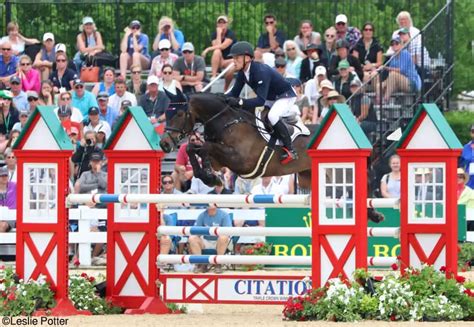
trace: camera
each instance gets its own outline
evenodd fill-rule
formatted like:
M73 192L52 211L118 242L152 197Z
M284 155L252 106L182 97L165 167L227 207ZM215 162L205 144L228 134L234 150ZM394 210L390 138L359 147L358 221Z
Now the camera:
M170 30L171 26L172 25L164 25L163 28L164 31L166 31Z
M92 146L92 140L90 139L86 139L86 146Z

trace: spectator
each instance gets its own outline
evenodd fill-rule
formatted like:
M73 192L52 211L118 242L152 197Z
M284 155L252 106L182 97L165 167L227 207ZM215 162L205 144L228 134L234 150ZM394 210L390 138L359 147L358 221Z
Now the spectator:
M16 209L16 199L17 195L16 188L16 183L12 181L9 181L9 175L8 168L5 166L0 167L0 206L6 207L9 209ZM11 229L16 227L16 221L6 221L0 220L0 232L9 232Z
M357 75L349 71L350 66L348 60L340 60L337 68L339 72L339 76L336 77L333 84L335 89L346 98L350 98L351 94L350 84L353 80L358 79Z
M269 52L273 52L282 47L286 39L285 35L281 31L277 29L277 22L276 17L272 14L266 14L264 20L265 28L266 32L261 34L259 37L256 50L255 51L254 56L256 60L262 60L263 54Z
M303 54L295 42L291 40L287 40L283 45L283 49L286 55L286 63L287 61L286 69L287 73L292 76L296 77L300 77L301 66L303 58Z
M72 97L71 92L68 91L61 93L58 99L58 103L59 107L54 109L55 113L57 114L60 119L62 114L63 117L67 117L72 121L80 124L84 121L84 116L78 108L72 106ZM60 108L63 106L65 106L61 112Z
M261 182L253 187L251 191L251 194L284 194L284 189L282 185L276 184L274 182L272 177L270 176L265 176L267 177L262 177Z
M411 41L410 29L406 28L399 29L399 36L403 46L407 45L405 49L409 52L412 57L412 60L420 71L422 68L429 69L431 65L431 61L428 50L424 46L422 51L422 46L421 42L416 42L415 40ZM423 55L423 60L421 59Z
M40 73L36 69L32 68L32 63L30 57L26 55L20 55L19 61L18 76L20 77L22 86L22 90L26 92L27 91L33 90L37 92L40 92L41 85L40 80Z
M360 63L362 64L364 75L363 81L365 82L369 80L373 76L377 73L377 69L383 64L383 49L376 38L374 36L374 25L371 23L365 23L363 27L362 37L359 40L355 46L353 52L354 57L358 58Z
M141 77L142 71L140 65L133 65L130 67L131 75L131 80L126 83L127 89L127 91L135 95L136 98L138 98L143 94L146 92L146 81L142 80Z
M180 194L183 192L181 192L175 188L175 182L172 176L170 175L166 175L162 177L161 185L162 183L162 189L161 193L164 194Z
M181 49L184 44L185 40L183 33L180 30L176 29L172 20L172 19L164 15L160 20L158 24L158 33L154 40L153 47L153 51L159 50L159 42L164 39L168 40L171 44L171 48L173 53L179 55L181 54Z
M315 44L310 44L305 50L306 58L302 60L300 74L300 80L305 83L314 77L316 68L320 66L327 67L328 63L325 58L322 57L323 50L321 46L313 45Z
M182 87L180 83L176 80L173 77L173 69L171 65L166 64L162 68L162 78L159 85L159 90L163 92L165 90L173 95L177 95L178 91L178 90L182 92ZM173 99L170 98L171 103Z
M41 80L47 80L49 77L52 71L53 64L55 60L56 56L55 45L55 39L53 33L44 33L43 38L43 45L40 51L36 54L35 59L33 65L34 68L40 71L41 76Z
M275 60L275 68L278 73L282 76L286 78L294 78L294 76L288 74L286 68L287 64L285 59L283 58L278 58L276 59Z
M471 125L471 129L470 136L471 134L471 139L469 142L464 145L462 153L460 159L460 167L464 168L465 172L469 175L469 179L466 185L470 187L471 189L474 188L474 124Z
M380 94L380 87L376 86L375 90L376 92L376 103L380 103L380 97L383 96L383 102L388 103L391 96L394 92L417 92L421 90L421 80L419 75L409 53L404 49L402 49L400 37L392 38L391 45L392 49L395 53L385 68L388 72L388 76L382 84L382 94Z
M178 59L178 55L171 52L171 44L169 40L164 39L159 42L159 46L160 54L153 59L152 62L149 75L150 76L154 75L162 79L162 70L163 66L167 64L173 66L177 59Z
M318 123L321 123L322 120L325 116L331 107L333 105L337 103L343 103L345 102L345 98L336 91L332 90L331 92L330 90L325 98L323 94L323 96L321 100L321 105L322 105L318 110Z
M103 132L105 136L106 139L110 136L111 132L111 128L109 124L105 120L101 120L99 115L100 111L98 107L91 107L88 111L88 119L84 124L84 134L88 132L89 131L94 131L97 133Z
M103 42L101 34L97 29L95 23L91 17L87 16L83 18L81 26L79 28L80 32L76 38L76 47L78 51L75 55L73 59L77 72L80 72L82 67L84 63L88 61L88 57L91 58L97 54L102 52L105 48Z
M9 85L10 78L16 74L17 69L19 60L18 57L12 54L12 46L9 41L1 43L2 51L2 55L0 58L0 80L4 87Z
M173 245L172 242L172 237L173 239L178 236L160 235L159 238L159 242L160 254L169 254L171 249ZM176 222L172 217L171 215L161 213L160 216L160 226L176 226ZM164 268L168 265L159 263L160 264L157 264L160 269L160 273L163 272L163 268Z
M54 46L55 50L56 56L59 54L67 55L67 52L66 45L62 43L59 43ZM73 60L67 60L67 68L72 70L75 74L76 73L80 74L80 70L79 72L77 72L77 68L74 63ZM54 61L53 64L52 69L53 71L56 70L56 61Z
M183 87L183 91L185 94L189 94L201 91L204 85L203 84L205 76L205 68L206 68L204 60L201 56L195 55L194 51L194 47L192 43L186 42L183 46L182 50L183 56L178 59L173 66L173 70L174 78L179 81Z
M109 105L114 111L118 111L120 108L122 101L126 100L130 101L132 107L137 105L137 99L134 94L127 91L125 80L121 78L117 78L115 81L115 94L109 97Z
M189 188L191 184L191 180L193 176L193 169L191 164L189 160L189 157L186 151L187 146L189 143L197 145L203 145L198 132L194 134L189 136L188 142L184 143L179 147L172 176L175 182L175 186L178 190L185 191Z
M90 107L97 107L98 105L95 96L91 92L86 90L84 86L84 82L79 79L75 79L73 82L74 90L72 93L72 106L78 108L83 116L88 112Z
M15 22L9 22L7 25L7 36L2 37L0 40L0 44L4 45L7 41L12 48L12 53L17 56L22 55L25 50L25 45L29 45L36 44L40 43L40 41L36 39L32 38L27 38L20 34L18 24Z
M31 113L35 110L38 105L38 101L39 99L38 94L34 91L29 91L25 94L27 94L28 106L28 110L26 110L26 112Z
M348 27L348 21L347 16L343 14L336 15L335 24L337 32L336 36L336 40L346 40L349 45L348 50L351 52L360 38L362 33L355 27Z
M294 179L293 175L285 175L283 176L273 176L271 181L275 187L277 186L281 187L282 193L279 194L294 194Z
M112 129L114 129L116 124L124 113L128 110L128 108L132 106L131 102L128 100L124 100L123 102L122 100L120 107L119 114L114 123L113 124Z
M11 92L13 95L13 105L17 110L28 109L28 103L26 93L22 90L21 79L17 76L12 76L10 79Z
M234 194L250 194L252 189L257 185L261 183L261 179L260 177L253 179L245 179L239 176L238 176L235 182Z
M115 69L111 67L105 67L103 70L103 81L95 85L91 92L96 96L101 92L106 92L110 96L111 96L116 93L115 92L115 86L114 82L115 78Z
M396 21L399 27L399 29L395 30L392 35L392 39L400 35L399 34L400 29L406 28L409 29L409 33L413 39L412 42L414 47L417 48L421 48L421 40L422 36L419 29L413 26L413 22L410 13L406 11L402 11L396 16Z
M20 111L19 112L19 121L13 125L12 130L13 131L17 131L21 132L27 121L29 117L30 113L30 111L28 110L22 110Z
M232 194L232 191L226 188L225 189L224 183L223 176L218 176L215 187L207 194Z
M4 154L5 158L5 166L7 167L8 171L8 181L17 183L17 163L16 158L11 147L10 147L6 149L5 150Z
M71 90L74 84L74 80L78 79L78 74L73 70L67 67L68 63L67 57L65 53L61 52L56 54L56 68L51 74L49 78L53 84L53 90L55 94L60 93Z
M78 179L84 171L89 171L91 167L89 165L92 153L102 151L96 147L97 140L96 137L96 133L92 130L90 130L84 133L84 137L80 142L76 150L73 154L71 159L73 163L77 165L77 171L75 175Z
M55 100L55 98L53 92L53 85L51 81L47 79L41 82L41 89L38 97L38 101L37 104L40 105L47 105L49 106L54 104Z
M112 126L116 120L119 114L119 111L117 110L112 109L108 104L109 96L107 92L99 92L97 99L99 107L99 116L100 120L106 121L109 125L110 126Z
M289 79L290 83L294 89L296 93L297 97L295 104L298 108L299 114L300 117L301 115L301 120L306 124L311 124L312 111L310 105L309 106L309 101L307 96L303 94L301 81L298 79Z
M330 92L334 90L334 87L330 80L325 80L321 81L320 84L319 91L320 95L315 104L313 116L313 124L319 124L324 116L328 109L325 105L328 96Z
M344 60L348 61L350 66L349 69L350 73L355 72L361 81L363 79L364 75L362 67L358 59L349 53L349 43L343 39L336 42L337 55L332 57L330 64L329 62L328 78L335 79L339 75L338 66L340 61Z
M362 87L362 83L357 79L353 79L350 83L350 91L352 95L349 101L349 105L353 113L365 134L368 135L376 130L377 123L377 119L372 100L364 93Z
M139 106L141 106L148 117L152 117L156 119L160 123L166 121L165 115L165 111L169 106L170 101L164 92L158 90L159 81L158 77L153 75L148 77L147 82L147 93L142 95L139 101Z
M219 69L224 69L234 61L229 55L231 46L237 41L236 37L233 31L228 28L229 21L228 16L222 15L217 18L217 24L216 29L211 36L211 46L206 48L202 53L202 57L205 58L208 52L213 51L211 59L211 79L215 79L217 77ZM228 89L233 78L234 70L230 69L225 75L225 79L224 92Z
M300 52L305 50L310 44L320 45L321 43L321 37L320 33L316 32L313 31L313 25L311 21L309 20L303 20L300 24L300 30L299 34L294 37L294 41L299 48Z
M380 187L381 193L383 198L400 198L400 157L396 154L389 157L389 164L391 172L384 175L381 180Z
M320 96L320 90L319 92L320 84L322 81L327 79L326 73L327 71L324 66L317 66L315 72L315 77L306 82L304 92L305 95L308 100L308 103L311 108L311 112L315 110L317 105L317 101Z
M125 28L125 34L121 42L120 69L120 75L125 81L127 68L128 69L132 64L139 65L141 69L147 69L150 65L150 56L148 51L149 39L147 35L141 32L141 23L137 20L133 20L128 27Z
M336 37L337 29L332 26L326 30L324 36L325 36L324 40L325 40L322 45L322 54L321 56L328 62L326 63L330 63L332 59L332 57L336 55Z
M71 106L70 105L64 104L59 106L59 107L55 109L55 112L58 117L58 118L66 132L69 133L73 127L79 130L79 136L83 135L83 131L82 122L78 122L73 120L71 117L73 115Z
M458 204L466 204L469 209L474 207L474 193L472 189L468 186L466 184L469 178L463 168L457 168L457 194ZM468 230L472 230L471 229L468 224L468 229ZM469 224L470 222L467 223Z
M194 235L189 237L189 247L192 255L201 255L203 249L216 249L218 255L224 255L229 242L229 236L200 236ZM211 206L199 215L194 226L215 227L232 227L232 222L228 213L223 210ZM195 271L197 273L203 273L207 271L207 265L197 265ZM221 265L215 265L215 273L222 273L222 269Z

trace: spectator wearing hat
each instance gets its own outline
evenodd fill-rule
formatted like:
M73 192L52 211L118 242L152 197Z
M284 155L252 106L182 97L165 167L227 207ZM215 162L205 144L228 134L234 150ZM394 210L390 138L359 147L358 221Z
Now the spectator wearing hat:
M349 43L345 39L341 39L336 42L336 49L337 55L333 56L329 64L328 75L329 78L334 80L339 74L338 66L340 61L347 60L350 66L349 69L350 73L355 72L361 81L363 79L364 75L362 67L360 61L354 56L349 53Z
M320 96L316 102L316 107L315 105L313 116L313 124L319 124L322 120L322 119L329 109L327 105L327 99L330 92L334 91L334 88L332 82L328 80L324 80L319 83L321 84L320 85L319 90Z
M171 50L174 54L181 55L181 49L185 42L185 38L183 34L179 29L175 28L173 20L169 17L163 16L158 23L157 30L158 28L158 33L154 40L153 47L153 51L159 50L159 42L164 39L168 40L171 45Z
M162 78L162 67L167 64L172 66L176 61L179 56L171 52L171 43L168 39L164 39L159 42L159 48L160 52L152 61L149 76L155 75L159 78ZM133 75L133 70L132 73Z
M158 77L154 76L149 76L147 80L147 93L141 96L139 102L139 106L141 106L148 117L152 117L156 119L158 123L165 122L165 110L169 107L170 101L166 94L159 90L159 81Z
M407 45L405 49L409 52L412 57L412 59L416 66L419 71L423 68L429 68L431 64L431 61L428 50L424 47L422 49L422 44L419 42L414 41L416 40L411 40L410 29L405 27L400 29L398 34L403 46ZM423 56L423 61L422 59Z
M0 206L5 207L9 209L16 209L16 204L17 192L16 183L12 181L9 181L9 172L7 166L2 166L4 167L0 167ZM16 227L16 221L4 221L0 220L0 232L9 232L11 229Z
M10 42L6 41L1 43L2 54L0 57L0 80L3 86L9 86L10 78L16 74L18 66L19 58L13 54L12 50L12 46Z
M283 58L278 58L276 59L275 60L275 68L278 73L282 76L286 78L295 78L295 76L289 75L286 69L287 64L285 59Z
M18 110L24 109L28 109L28 104L26 92L25 93L22 89L22 85L21 80L19 76L14 75L10 78L10 82L11 92L13 96L13 106Z
M303 92L302 84L300 80L296 78L287 78L293 88L296 92L297 98L294 105L298 108L298 114L303 122L303 123L307 124L311 124L311 118L312 113L308 98Z
M470 188L474 188L474 123L470 127L470 132L471 140L464 145L462 153L459 162L459 166L465 170L469 177L467 183L466 183Z
M43 44L40 51L36 54L35 59L33 63L33 67L39 71L41 76L41 80L47 80L51 74L56 55L55 46L55 39L53 33L48 32L43 34Z
M73 88L74 84L74 80L78 79L78 74L73 70L68 67L68 58L64 52L60 52L56 54L55 62L56 64L49 78L53 84L53 90L55 94L61 93L65 91L69 91Z
M100 92L97 96L98 107L99 109L99 114L100 120L106 121L109 125L111 127L119 115L119 111L112 108L108 105L109 98L109 94L106 92Z
M304 50L306 57L301 61L300 80L304 83L310 80L315 76L315 71L317 67L322 66L327 67L327 61L322 55L322 47L314 44L309 44L307 48Z
M287 61L286 70L289 75L299 78L301 70L301 66L304 56L302 52L294 40L287 40L283 45L283 50L286 56L286 63Z
M76 38L76 47L78 51L75 55L73 60L76 67L76 71L80 72L82 67L86 61L88 57L92 57L101 52L105 49L102 38L101 33L97 29L93 19L87 16L83 18L82 23L79 28L80 32Z
M9 134L15 124L15 123L19 122L19 117L18 110L12 105L13 93L7 90L0 90L0 134L7 135Z
M115 92L115 82L114 84L115 76L115 69L111 67L104 67L102 73L103 81L97 84L97 82L91 92L96 96L101 92L105 92L110 96L111 96L116 93Z
M184 94L200 92L204 86L205 72L206 67L204 59L200 56L196 55L194 47L191 42L187 42L183 45L182 50L183 56L178 59L173 66L173 70L174 78L182 84Z
M401 29L405 28L409 30L409 35L413 38L412 42L414 47L417 48L421 48L421 42L422 36L419 29L413 26L413 21L409 12L405 11L401 11L397 16L396 19L397 25L398 23L399 28L393 32L392 37L393 38L399 36L400 29Z
M255 51L254 56L256 60L262 60L263 54L269 52L273 52L282 47L286 40L286 36L281 31L277 29L277 21L275 15L271 14L267 14L264 16L264 20L265 28L266 32L261 34L259 37Z
M148 69L150 65L150 56L148 51L149 39L147 35L141 32L141 23L137 20L133 20L125 30L125 34L122 39L120 49L121 49L120 62L120 75L125 81L127 69L133 64L138 65L143 69Z
M39 103L38 104L39 98L38 93L35 91L29 91L25 94L27 94L28 106L28 112L31 113L35 110Z
M64 106L62 115L64 116L68 116L71 121L76 122L80 124L84 121L84 116L78 108L72 106L72 94L70 91L66 91L62 93L61 93L58 98L58 108L54 109L55 113L60 117L60 111L59 109L63 106Z
M127 100L131 102L131 106L136 106L137 104L137 99L134 94L127 91L125 80L121 78L117 78L115 81L115 94L109 97L109 105L114 111L118 112L120 108L122 101Z
M21 132L23 128L26 124L30 115L30 111L24 109L19 111L19 121L13 125L12 130L15 130Z
M311 112L315 110L317 105L317 101L320 96L320 84L322 81L328 79L326 75L327 71L324 66L317 66L315 72L315 77L306 82L304 90L304 93L308 100L308 103L311 108ZM332 83L331 86L332 88Z
M349 71L350 66L348 60L341 60L338 65L339 76L335 78L334 82L333 82L335 90L336 90L346 98L350 97L352 93L350 88L350 84L353 80L358 78L356 74Z
M63 43L58 43L54 46L55 50L55 53L56 55L61 54L67 55L67 49L65 44ZM77 68L73 60L68 60L67 63L67 68L71 69L72 71L76 73L77 72ZM53 61L52 71L56 70L56 61Z
M97 107L98 105L95 96L91 92L86 90L84 83L79 79L75 79L73 83L74 90L72 92L72 106L78 108L83 115L86 115L90 107Z
M328 92L327 96L321 99L322 108L319 113L318 111L319 117L318 116L319 124L328 112L332 105L333 105L337 103L344 103L345 101L345 97L339 94L336 90L333 90Z
M323 41L321 45L322 47L322 57L326 59L326 60L329 64L331 61L332 57L336 55L336 37L337 31L335 27L331 26L325 31L324 36L324 43Z
M207 53L212 51L211 64L211 80L217 77L219 69L224 69L233 62L232 58L229 55L231 46L237 41L236 37L233 31L228 28L229 23L229 17L222 15L216 19L216 29L211 36L211 46L207 47L202 53L202 57L206 58ZM225 75L225 80L224 91L226 91L232 81L234 73L233 69L230 69Z
M415 64L414 64L408 51L402 48L401 41L398 36L391 40L390 44L394 54L391 59L385 67L388 72L388 77L382 83L382 88L379 87L377 81L375 89L376 93L376 103L380 103L380 99L383 95L382 103L388 103L391 96L394 92L419 92L421 89L421 80L416 70Z
M338 40L346 40L349 46L348 49L350 52L354 48L356 44L361 37L361 32L355 27L348 27L348 21L347 16L343 14L340 14L336 16L335 22L335 26L337 31L336 38Z
M356 78L351 80L350 85L350 89L351 95L348 103L353 113L365 134L368 135L376 130L377 119L373 103L369 97L363 92L362 85L361 81Z
M21 55L19 59L19 67L17 73L21 80L22 90L26 92L27 91L33 90L40 93L41 84L40 79L40 74L37 70L32 67L32 62L30 57L26 55Z
M34 38L27 38L20 34L19 30L19 26L17 22L8 22L6 29L8 34L0 39L0 44L4 44L7 42L9 42L12 48L12 54L18 56L24 54L25 50L25 45L30 45L42 43L40 41Z
M84 133L85 133L91 130L96 132L97 134L101 132L103 133L106 139L110 136L111 132L111 128L108 122L100 118L100 111L98 107L91 107L88 111L88 117L84 124ZM106 142L100 142L102 143L100 144L104 143Z
M369 22L364 24L362 32L362 36L356 44L354 48L352 53L354 57L358 58L363 67L364 77L363 81L366 82L376 73L378 68L383 64L383 49L376 38L374 36L374 25Z
M307 48L309 44L313 44L320 45L321 43L321 37L320 33L313 31L313 23L309 20L302 20L300 24L300 30L299 34L294 37L294 41L298 47L301 53Z
M76 127L79 131L78 135L80 136L84 134L82 133L83 127L82 119L80 122L72 120L73 112L73 111L70 105L66 104L63 104L56 108L55 111L61 124L67 133L69 133L72 127Z

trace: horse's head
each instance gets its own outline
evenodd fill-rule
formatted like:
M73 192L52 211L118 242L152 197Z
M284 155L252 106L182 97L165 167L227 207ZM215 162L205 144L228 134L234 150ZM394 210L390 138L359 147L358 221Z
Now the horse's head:
M171 99L170 106L165 112L166 118L166 122L165 133L161 136L160 147L164 152L168 153L177 149L180 141L188 134L194 131L193 130L195 119L189 108L187 98L181 91L177 89L177 95L172 94L165 90L167 96Z

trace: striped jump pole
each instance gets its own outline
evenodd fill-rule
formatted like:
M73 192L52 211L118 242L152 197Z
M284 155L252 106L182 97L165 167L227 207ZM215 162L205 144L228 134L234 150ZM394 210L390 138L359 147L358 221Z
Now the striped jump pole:
M371 267L376 266L389 267L394 264L398 264L398 258L396 257L367 257L367 265Z
M158 264L225 264L252 265L311 265L312 256L287 256L257 255L253 256L245 255L158 255L157 260Z

